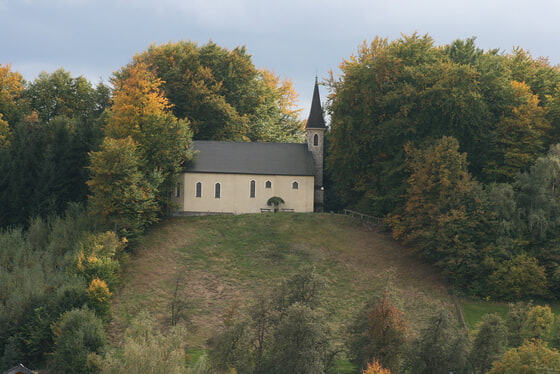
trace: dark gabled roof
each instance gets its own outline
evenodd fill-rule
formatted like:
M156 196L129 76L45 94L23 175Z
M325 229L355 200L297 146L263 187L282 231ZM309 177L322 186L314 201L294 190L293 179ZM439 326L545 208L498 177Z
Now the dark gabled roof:
M319 93L318 83L316 78L310 113L306 124L306 128L326 128L321 105Z
M312 156L308 149L306 144L286 143L235 142L221 141L200 141L193 141L193 148L198 151L193 162L185 171L190 172L224 173L241 174L285 175L310 176L314 175Z

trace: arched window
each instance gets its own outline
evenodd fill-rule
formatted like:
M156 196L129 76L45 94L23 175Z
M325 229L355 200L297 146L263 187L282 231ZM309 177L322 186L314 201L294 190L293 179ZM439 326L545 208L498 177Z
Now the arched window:
M319 138L317 134L315 134L313 138L313 144L314 146L318 146L319 144Z
M250 198L254 198L255 196L255 181L253 180L251 180L250 185Z
M215 198L220 198L221 190L221 188L220 183L216 183L215 186Z
M292 184L292 189L296 189L296 191L299 187L299 185L297 181L294 181Z
M265 186L266 189L271 188L272 183L270 182L272 181L266 181Z
M197 182L196 185L196 194L195 196L200 198L202 195L202 184L201 182Z

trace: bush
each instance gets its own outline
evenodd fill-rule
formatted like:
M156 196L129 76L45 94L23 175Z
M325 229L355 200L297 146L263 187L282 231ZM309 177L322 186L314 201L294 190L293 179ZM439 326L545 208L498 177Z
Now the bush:
M554 322L554 315L549 306L535 306L529 310L529 311L521 332L524 339L534 339L549 340Z
M550 373L555 373L560 371L560 352L547 348L545 343L539 340L527 341L518 348L513 348L506 352L502 358L494 363L492 368L487 374L536 374L549 372Z
M88 304L96 313L99 317L104 318L108 316L110 307L110 302L112 295L108 288L106 283L98 278L94 278L90 283L87 291L88 299Z
M105 333L101 322L91 310L85 309L77 309L64 313L58 323L52 328L55 335L55 348L52 357L51 367L58 373L67 374L85 374L97 372L88 363L88 356L101 353L106 343Z
M497 299L514 300L525 299L532 296L541 296L545 295L547 288L547 282L545 268L539 265L538 260L525 254L520 254L509 260L503 262L489 277L489 283L490 291Z
M186 358L183 341L185 332L179 328L173 328L166 336L158 330L153 320L147 313L141 313L132 323L125 333L124 343L121 349L114 349L107 352L105 359L101 360L99 364L102 374L139 373L162 374L180 374L185 372Z
M117 236L114 232L108 231L109 232L88 235L80 244L77 256L77 265L78 273L84 276L89 283L95 278L103 279L110 287L114 287L117 281L117 277L120 266L119 265L118 257L124 247L125 243L119 240Z
M209 350L209 356L212 366L220 372L227 372L233 368L240 373L248 373L252 372L251 368L252 360L252 345L253 334L247 321L231 321L226 323L225 328L219 333L213 336L208 342Z

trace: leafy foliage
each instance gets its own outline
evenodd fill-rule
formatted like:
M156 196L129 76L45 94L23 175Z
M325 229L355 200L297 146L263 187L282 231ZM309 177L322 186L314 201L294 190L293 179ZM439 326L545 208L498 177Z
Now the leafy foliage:
M391 371L382 367L380 363L376 360L372 362L374 363L368 363L367 368L364 370L362 374L389 374L392 372Z
M542 296L547 288L545 269L539 265L537 259L530 257L525 254L521 254L500 264L496 270L489 276L489 284L494 295L498 298L509 300L514 300L525 299L528 297L537 295Z
M475 373L485 373L490 370L493 362L500 358L505 352L507 345L507 328L503 319L497 314L486 314L483 318L478 327L478 331L474 340L471 352L471 363L474 369Z
M102 84L95 88L82 77L72 78L68 72L60 69L51 74L43 73L33 82L24 87L20 74L10 72L8 67L0 67L0 144L0 174L11 176L0 180L0 205L4 206L0 213L0 227L12 225L28 225L30 219L36 216L46 217L52 214L63 214L69 202L82 202L86 200L87 188L85 182L88 177L86 166L88 161L87 153L98 146L101 138L100 123L102 114L109 101L109 89Z
M415 245L425 258L440 265L455 283L464 287L483 287L475 282L481 275L481 252L479 248L486 246L489 218L480 186L468 173L466 155L459 152L459 144L455 138L444 137L424 149L417 149L407 145L406 149L408 156L407 163L411 173L408 182L409 186L406 196L406 202L403 212L392 215L389 220L393 230L393 236Z
M303 268L300 272L280 285L269 303L265 297L258 300L248 311L248 318L238 317L234 314L230 314L226 317L223 329L213 336L209 342L210 348L210 360L216 369L224 373L232 369L239 373L323 373L331 364L335 353L331 347L330 332L327 326L324 313L320 307L320 292L324 285L324 280L317 275L313 268Z
M124 342L121 348L116 348L109 350L103 359L98 362L101 374L116 374L125 372L134 373L173 374L185 373L186 356L182 341L185 331L179 328L174 328L167 334L162 334L151 317L145 313L141 313L132 323L125 333Z
M54 328L55 338L55 349L53 353L51 365L56 372L67 374L90 373L95 373L97 369L88 363L91 354L99 354L106 343L105 333L101 321L97 318L93 312L87 309L75 309L64 314Z
M410 367L413 373L439 373L443 374L451 372L463 372L467 366L467 362L469 347L469 343L466 331L458 328L456 324L447 311L441 309L429 322L427 327L420 333L420 336L413 345L414 354L411 356L412 362Z
M526 339L537 339L545 341L549 340L554 322L554 315L549 306L539 306L537 305L530 309L528 313L521 332L523 337Z
M180 119L188 119L191 123L195 139L258 141L303 141L302 123L297 117L299 110L295 109L296 94L289 80L282 81L270 71L256 69L244 47L238 47L231 50L221 47L212 42L201 46L187 40L181 42L150 46L147 51L135 56L133 63L125 69L133 69L135 65L144 64L150 67L162 82L162 87L176 117Z
M349 351L355 356L354 361L361 367L369 366L364 372L368 372L370 366L375 366L371 362L379 364L393 372L398 372L401 366L401 362L407 340L407 325L402 313L391 301L388 293L386 292L381 299L369 304L359 313L350 330L350 334Z
M88 182L92 194L89 199L89 208L98 215L103 223L110 227L114 227L119 234L124 237L137 238L147 226L157 221L160 210L155 197L157 188L149 181L154 180L161 182L161 175L154 173L148 181L141 169L141 160L138 154L138 144L130 137L119 139L105 138L101 147L100 151L91 153L91 163L90 168L92 177Z
M560 353L554 350L547 348L544 342L537 340L527 341L521 346L517 348L513 348L506 352L504 356L500 360L495 362L492 368L488 373L491 374L522 374L535 374L548 371L553 372L560 370Z

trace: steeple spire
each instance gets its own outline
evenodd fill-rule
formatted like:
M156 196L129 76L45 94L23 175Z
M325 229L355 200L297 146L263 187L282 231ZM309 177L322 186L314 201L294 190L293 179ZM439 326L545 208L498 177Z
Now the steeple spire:
M314 90L311 107L309 116L307 121L306 128L320 128L324 129L326 127L321 106L317 75L315 78L315 83Z

